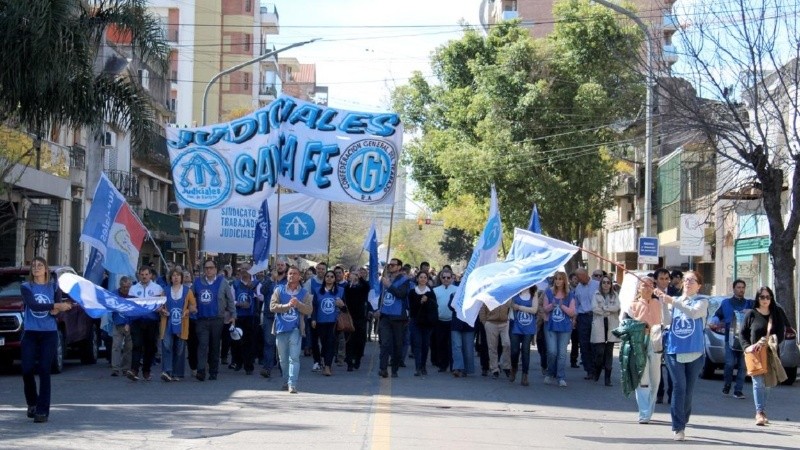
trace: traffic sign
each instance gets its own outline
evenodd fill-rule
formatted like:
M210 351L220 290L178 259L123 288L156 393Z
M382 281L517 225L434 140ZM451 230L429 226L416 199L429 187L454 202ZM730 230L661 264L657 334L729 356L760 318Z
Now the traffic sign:
M658 264L659 245L658 238L654 237L640 237L639 239L638 264Z

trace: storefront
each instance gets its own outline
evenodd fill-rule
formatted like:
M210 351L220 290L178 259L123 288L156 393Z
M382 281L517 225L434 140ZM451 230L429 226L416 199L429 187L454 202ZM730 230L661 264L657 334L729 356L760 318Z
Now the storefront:
M765 236L758 236L746 238L736 240L734 247L734 279L741 279L745 281L748 287L748 293L753 291L756 287L765 285L772 286L772 277L771 264L769 254L770 238Z

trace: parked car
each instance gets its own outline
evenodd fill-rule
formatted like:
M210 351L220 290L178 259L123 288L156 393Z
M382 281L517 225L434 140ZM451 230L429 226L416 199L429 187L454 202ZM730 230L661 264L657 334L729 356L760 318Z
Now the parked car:
M0 371L8 370L15 360L20 360L20 346L22 333L24 329L23 316L24 308L21 292L21 284L26 281L30 271L30 267L8 267L0 269ZM65 357L73 356L80 359L83 364L94 364L98 357L98 344L97 333L99 321L88 316L77 303L70 311L63 312L57 315L58 331L58 347L52 369L53 373L60 373L63 367ZM53 281L62 273L76 273L70 266L50 266L50 276ZM67 294L62 294L66 300L72 300Z
M724 326L720 326L714 315L724 299L728 296L713 296L709 298L708 319L704 333L706 360L700 377L706 379L711 378L717 369L724 369L725 359L725 345ZM797 375L797 368L800 363L800 350L797 343L796 330L787 326L783 343L781 344L780 357L788 378L783 384L790 385L795 382Z

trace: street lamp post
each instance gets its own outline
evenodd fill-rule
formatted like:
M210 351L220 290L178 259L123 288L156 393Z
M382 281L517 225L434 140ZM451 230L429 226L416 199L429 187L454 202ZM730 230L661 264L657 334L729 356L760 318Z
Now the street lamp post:
M629 10L606 0L594 0L595 2L616 12L624 15L631 19L643 32L645 36L647 64L646 84L645 149L645 180L643 216L643 229L642 236L645 237L649 236L651 230L652 178L652 121L653 99L653 70L652 39L648 27L643 23L639 17Z
M207 103L208 95L213 84L220 78L225 75L236 71L242 68L265 59L292 48L299 47L319 40L322 38L316 38L311 40L294 43L285 47L269 52L224 70L215 75L207 84L203 95L201 121L202 119L202 126L207 125Z

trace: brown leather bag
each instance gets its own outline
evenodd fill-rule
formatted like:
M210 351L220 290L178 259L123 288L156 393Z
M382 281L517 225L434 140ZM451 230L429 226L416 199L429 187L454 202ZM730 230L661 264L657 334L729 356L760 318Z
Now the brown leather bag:
M348 311L340 311L337 317L336 324L336 330L340 332L351 333L355 331L352 317Z

